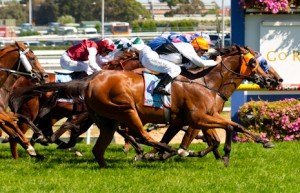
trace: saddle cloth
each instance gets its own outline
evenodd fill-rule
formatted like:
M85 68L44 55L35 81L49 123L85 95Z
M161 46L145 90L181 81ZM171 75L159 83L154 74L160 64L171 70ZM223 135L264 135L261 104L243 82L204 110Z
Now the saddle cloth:
M157 108L162 108L167 107L165 108L170 108L171 104L171 98L170 96L155 94L153 94L153 90L157 85L160 80L157 76L149 72L144 71L143 73L144 79L145 90L144 91L144 105L147 106ZM169 83L166 87L167 90L170 94L171 92L171 83Z

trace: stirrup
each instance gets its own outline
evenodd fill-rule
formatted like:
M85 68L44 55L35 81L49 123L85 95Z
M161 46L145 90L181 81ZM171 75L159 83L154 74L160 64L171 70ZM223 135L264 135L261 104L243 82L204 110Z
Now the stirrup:
M171 94L163 88L161 87L159 87L153 90L153 94L169 95L168 96Z

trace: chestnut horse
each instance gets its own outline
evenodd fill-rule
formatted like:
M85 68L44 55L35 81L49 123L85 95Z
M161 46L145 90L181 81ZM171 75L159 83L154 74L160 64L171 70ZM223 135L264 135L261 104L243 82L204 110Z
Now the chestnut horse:
M15 99L15 103L10 105L11 109L15 112L22 114L28 115L28 113L37 115L35 116L29 116L34 123L38 125L42 129L43 133L49 140L49 142L59 144L58 148L64 149L74 147L76 143L76 139L83 133L86 132L93 123L93 121L88 114L86 109L84 103L79 103L75 101L71 102L52 99L53 96L48 93L45 95L41 95L35 99L40 101L36 103L36 106L31 106L31 108L27 108L26 101L21 102L19 101L16 103L17 98L22 98L22 93L15 91L11 97ZM139 67L138 55L134 52L123 52L123 54L119 56L112 61L101 67L104 69L131 70ZM64 117L67 117L67 120L57 131L53 132L52 128L53 124ZM72 131L69 142L67 144L60 140L59 141L59 137L68 130ZM52 73L47 73L47 82L55 82L56 76L58 74ZM126 135L123 130L117 130L125 139L128 138L129 142L131 142L130 137ZM131 143L135 148L137 152L141 154L139 144ZM27 85L24 85L24 81L20 81L22 88L32 86L32 85L29 81ZM81 78L85 77L82 72L75 72L77 79L79 73ZM24 134L27 130L23 130ZM18 80L16 86L16 88L18 84ZM33 135L33 140L35 137ZM51 101L53 102L51 105Z
M152 146L162 151L172 152L176 151L168 145L156 141L143 129L143 125L148 122L157 123L165 123L164 109L158 109L146 107L143 104L144 81L141 74L128 71L108 71L100 72L86 81L72 81L67 83L53 84L46 84L28 89L24 94L34 95L43 92L55 91L66 96L84 100L90 114L99 128L101 132L93 149L93 153L100 167L105 167L104 153L111 141L115 130L115 121L123 123L129 127L130 129L144 144ZM248 51L238 46L231 46L226 54L222 55L222 62L213 68L209 68L200 73L181 75L172 83L172 99L170 119L172 124L180 127L188 125L194 128L208 129L213 128L223 128L226 132L226 143L224 147L225 155L225 164L228 164L231 147L231 136L233 131L241 132L258 142L266 143L261 137L253 134L240 125L221 116L214 107L216 94L220 94L223 97L229 98L232 93L243 80L254 74L265 76L264 72L255 62L253 55L249 55Z
M196 156L198 157L202 157L209 153L209 152L213 151L216 159L220 159L221 157L220 152L219 154L218 148L220 143L220 139L215 129L202 130L203 134L202 138L207 142L208 146L206 149L198 152L190 151L186 151L189 146L193 140L199 133L200 129L192 129L190 126L185 133L181 142L179 151L181 156L188 156L192 157ZM275 88L281 84L283 80L275 70L272 66L270 66L265 80L259 83L262 88L265 84L266 85L271 88ZM166 131L160 142L168 144L178 131L177 131L171 127L171 128ZM223 109L224 105L226 101L226 98L219 96L221 95L216 95L215 107L217 112L221 113ZM243 47L247 50L257 58L256 52L252 49L248 47ZM264 147L268 148L273 147L273 143L264 143ZM148 153L148 157L153 157L156 151L154 150ZM165 154L167 155L160 156L160 159L165 159L171 156L170 154ZM227 89L226 87L223 89ZM221 91L221 93L225 91Z
M41 80L43 77L43 70L41 66L33 52L22 43L18 42L14 42L16 43L7 46L0 50L0 86L1 84L0 93L1 101L0 106L1 128L8 134L10 139L11 151L14 158L18 157L16 150L16 142L20 143L23 148L32 156L36 156L37 155L34 149L26 138L21 131L20 127L23 125L30 126L34 132L38 133L41 137L40 139L44 138L41 133L36 126L25 117L8 112L7 113L8 101L8 97L11 91L17 77L21 76L25 76L34 82ZM25 55L28 61L31 66L32 70L29 71L23 64L21 59L21 55ZM19 120L17 125L14 121Z

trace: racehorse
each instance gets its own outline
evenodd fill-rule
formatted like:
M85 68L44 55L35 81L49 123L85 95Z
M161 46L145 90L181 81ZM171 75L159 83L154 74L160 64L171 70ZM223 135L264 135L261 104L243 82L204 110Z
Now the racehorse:
M44 135L51 141L48 142L59 144L58 148L64 149L69 148L75 146L77 137L88 130L89 127L93 124L93 120L89 117L83 103L79 103L75 101L58 100L51 98L54 96L48 94L46 95L42 95L34 98L38 101L35 106L31 106L31 108L24 108L23 102L18 102L18 104L11 104L10 106L13 111L22 114L35 114L35 116L30 116L30 119L42 129ZM112 68L120 70L131 70L139 67L138 57L135 52L130 52L124 51L122 55L119 56L112 61L101 67L104 69L110 69ZM54 123L64 117L68 118L66 122L56 131L53 133L52 127ZM71 131L70 141L66 144L58 138L67 130ZM57 74L55 73L47 73L47 82L55 82ZM70 74L72 77L81 78L88 76L83 74L83 72L74 72ZM130 137L126 135L123 130L117 130L125 139L129 139L129 143L131 142ZM18 92L14 92L11 97L16 99L23 96L18 96ZM28 87L33 85L29 81L27 85L24 85L24 81L21 81L23 87ZM140 154L139 149L141 149L138 144L133 144L131 143ZM24 134L27 130L23 130ZM35 136L32 137L34 140Z
M191 143L194 138L198 135L200 129L192 129L190 126L185 133L185 134L180 145L180 149L178 151L181 156L188 156L192 157L196 156L198 157L202 157L209 153L209 152L213 151L216 159L220 159L221 156L218 150L219 145L220 141L219 137L215 129L202 130L203 134L203 138L207 143L209 147L204 150L198 152L190 151L188 153L187 149ZM269 66L269 71L268 69L267 77L264 81L260 83L260 86L266 85L271 88L275 88L281 84L283 80L275 70L272 66ZM177 131L171 127L171 128L166 131L160 142L168 144L178 131ZM226 101L226 98L219 96L221 95L216 95L215 107L217 112L221 113L223 109L224 105ZM252 49L248 47L243 47L247 50L253 55L257 58L257 53ZM173 155L169 154L160 156L160 159L165 159ZM154 150L148 153L148 157L153 157L156 151ZM268 148L274 145L271 143L264 143L264 147Z
M156 141L143 129L144 122L161 123L165 122L164 110L146 107L143 104L144 81L141 74L128 71L111 71L102 71L87 80L72 81L67 83L53 84L47 84L33 87L24 92L25 95L36 95L37 93L54 91L66 97L73 97L79 99L84 99L88 110L97 125L100 129L100 134L92 151L100 167L105 167L104 152L112 140L115 129L115 121L123 123L130 128L131 132L135 133L144 144L152 146L162 151L172 152L176 151L169 146ZM226 132L226 144L224 148L226 160L225 161L228 165L231 148L231 135L233 131L241 132L258 142L265 143L261 137L253 134L237 123L227 120L218 113L214 107L215 103L215 96L218 94L223 97L228 98L242 81L254 74L265 76L264 72L255 62L254 57L246 50L238 46L233 46L228 48L228 52L222 55L222 62L215 67L206 69L204 72L193 74L187 74L179 76L172 84L172 103L170 109L171 113L170 117L171 123L180 127L188 125L194 128L208 129L211 128L223 128Z
M15 160L18 156L16 149L16 143L14 142L19 142L24 149L28 152L30 156L35 156L37 155L34 149L26 138L21 131L22 130L18 127L29 126L33 129L33 131L39 134L40 138L39 140L43 140L43 136L37 127L25 117L23 116L11 113L6 110L8 106L8 97L17 77L21 76L25 76L31 80L29 81L35 82L41 80L44 72L34 53L21 42L14 42L16 43L7 46L0 50L0 95L2 99L0 104L1 122L2 122L1 127L9 136L10 140L10 145L12 154ZM29 67L25 65L20 56L25 56L29 65ZM18 120L18 125L14 122Z

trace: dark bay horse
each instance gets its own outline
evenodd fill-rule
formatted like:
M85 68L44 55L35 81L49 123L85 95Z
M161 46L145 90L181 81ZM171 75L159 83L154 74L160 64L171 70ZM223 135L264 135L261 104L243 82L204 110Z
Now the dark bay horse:
M33 52L22 43L18 42L14 42L16 43L7 46L0 50L0 94L1 100L0 105L1 123L2 121L1 127L9 136L10 139L11 151L14 158L17 158L18 156L16 149L16 142L20 143L23 148L32 156L36 156L37 155L34 149L26 138L21 131L20 127L25 126L30 126L34 132L39 133L42 138L42 135L36 126L25 117L20 115L14 114L7 111L8 103L8 97L18 76L22 76L26 77L33 82L40 81L43 77L44 72L41 66ZM25 66L21 59L21 55L25 56L31 69ZM15 122L18 121L18 124Z
M105 167L104 152L111 141L115 130L115 121L123 123L129 127L130 129L144 144L152 146L162 151L174 152L175 150L168 145L155 141L143 128L144 123L164 123L165 119L164 110L145 107L143 103L144 80L141 74L125 71L102 71L87 81L72 81L67 83L55 84L46 84L28 89L25 94L33 94L44 92L55 91L66 96L84 100L90 114L99 128L101 133L93 149L93 153L100 167ZM222 63L213 68L207 69L207 74L203 77L203 73L184 76L179 76L172 84L172 99L170 120L172 124L180 127L188 125L194 128L208 129L213 128L222 128L226 130L226 144L224 148L226 159L228 163L231 149L231 135L233 131L241 132L258 142L264 143L263 139L246 130L243 126L222 117L214 107L217 93L228 98L241 82L246 78L253 74L265 76L263 70L254 62L250 62L253 56L249 56L248 51L238 46L232 46L228 52L222 56Z

